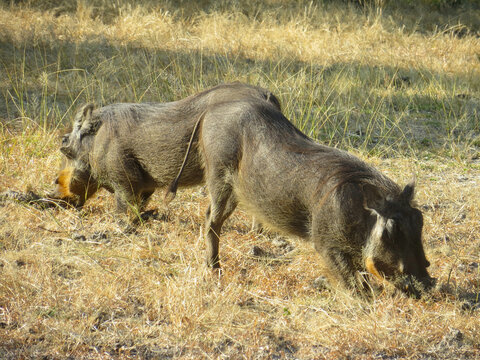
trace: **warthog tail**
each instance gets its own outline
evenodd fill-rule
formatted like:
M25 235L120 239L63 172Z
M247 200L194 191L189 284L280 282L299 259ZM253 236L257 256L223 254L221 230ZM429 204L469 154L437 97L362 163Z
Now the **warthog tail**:
M205 110L199 117L195 125L190 138L185 156L183 162L175 179L171 183L167 189L165 193L164 200L166 204L170 203L174 199L176 195L177 190L179 181L184 169L188 159L194 139L198 131L199 126L206 112Z

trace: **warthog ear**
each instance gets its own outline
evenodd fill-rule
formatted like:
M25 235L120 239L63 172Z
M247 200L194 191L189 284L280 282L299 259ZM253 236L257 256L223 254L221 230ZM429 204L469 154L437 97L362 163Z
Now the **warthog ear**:
M88 134L95 133L98 129L99 121L94 120L92 113L94 109L94 105L92 104L88 104L83 107L81 111L82 115L80 131L80 137L82 137Z
M91 133L95 133L99 126L99 121L94 119L92 115L94 108L94 104L88 104L83 106L79 112L75 115L74 129L72 133L75 133L80 139L84 136Z
M363 207L367 210L371 212L372 214L379 215L377 212L384 208L385 203L385 199L380 195L376 187L372 185L368 184L364 184L362 187L363 199Z
M414 193L416 181L416 176L414 175L411 181L407 184L403 190L400 195L400 199L404 202L408 204L410 204L414 197Z

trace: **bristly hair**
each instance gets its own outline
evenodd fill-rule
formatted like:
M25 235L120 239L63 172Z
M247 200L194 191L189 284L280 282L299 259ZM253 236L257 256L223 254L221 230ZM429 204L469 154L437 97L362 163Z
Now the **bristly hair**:
M370 185L374 187L382 194L396 197L401 192L401 188L393 181L371 166L349 154L340 150L333 152L327 152L322 154L322 166L327 169L335 169L318 184L316 191L317 194L320 193L327 183L332 182L329 190L325 192L320 201L321 205L331 195L336 193L344 184Z

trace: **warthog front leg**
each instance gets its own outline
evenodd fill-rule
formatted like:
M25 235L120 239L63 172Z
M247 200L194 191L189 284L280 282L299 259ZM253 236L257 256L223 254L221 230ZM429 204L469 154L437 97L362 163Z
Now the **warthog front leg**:
M147 204L151 195L153 194L154 190L144 191L137 195L135 193L117 189L115 190L116 208L117 213L122 214L127 214L128 210L130 209L134 216L143 211Z
M207 251L207 265L215 269L220 268L219 253L219 237L222 226L224 222L231 214L237 206L237 202L233 194L230 186L225 186L223 183L220 190L213 186L209 187L211 195L211 203L208 208L206 214L206 222L205 227Z
M145 209L151 196L154 192L154 190L151 190L142 192L140 197L140 201L139 210L142 211Z
M354 291L358 291L359 293L364 295L368 292L369 286L363 278L359 274L352 260L352 258L348 253L336 248L320 249L316 248L321 254L330 275L335 280L340 287Z

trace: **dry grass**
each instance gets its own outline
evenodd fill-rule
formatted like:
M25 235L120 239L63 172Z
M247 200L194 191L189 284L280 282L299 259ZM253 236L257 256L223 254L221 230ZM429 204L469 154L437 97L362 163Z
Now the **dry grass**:
M241 80L269 88L280 97L287 116L310 135L325 143L349 149L374 164L400 183L406 183L413 172L418 173L418 201L425 215L424 241L433 274L441 284L431 297L417 301L387 290L368 303L342 293L315 288L314 281L322 272L318 256L309 244L287 238L289 245L250 231L250 217L238 210L226 223L220 246L224 272L220 278L205 268L201 225L207 204L204 188L185 191L166 209L161 203L161 195L155 195L150 208L159 208L159 215L143 224L134 234L127 234L116 224L112 196L103 191L81 211L58 209L43 210L8 202L0 205L0 359L30 358L119 359L207 358L288 359L347 358L418 359L480 358L480 321L478 299L480 291L480 170L479 161L480 41L475 35L480 23L474 12L459 9L449 20L443 12L431 11L418 20L417 10L388 7L360 9L354 5L278 0L241 3L181 5L145 3L135 8L126 1L108 2L97 0L70 7L69 2L0 6L0 177L0 191L7 189L47 191L51 186L59 160L58 136L78 104L92 100L99 104L124 101L170 101L224 81ZM250 251L256 245L275 257L257 258Z

